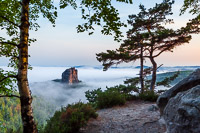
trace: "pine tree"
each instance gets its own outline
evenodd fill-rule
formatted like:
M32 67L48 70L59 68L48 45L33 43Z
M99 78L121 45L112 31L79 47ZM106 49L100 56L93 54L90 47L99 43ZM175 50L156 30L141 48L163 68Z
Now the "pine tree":
M111 65L118 64L124 62L128 63L129 62L135 61L139 59L141 60L141 71L143 70L142 63L143 59L149 59L152 64L152 77L151 81L150 90L154 90L156 82L156 72L158 68L155 58L159 56L164 52L168 51L172 52L174 48L185 43L189 43L191 39L190 33L199 31L196 26L195 28L193 23L188 23L188 25L177 30L170 29L164 27L165 24L169 24L173 23L173 19L169 19L165 18L169 15L173 15L171 10L173 2L175 1L165 0L160 4L156 4L154 7L147 10L143 5L139 5L140 11L137 15L130 15L128 22L132 27L127 33L127 38L121 45L119 49L113 50L107 50L106 54L105 52L97 54L97 61L103 62L104 70L107 70ZM142 80L143 75L140 71L140 76ZM199 22L194 23L197 24Z

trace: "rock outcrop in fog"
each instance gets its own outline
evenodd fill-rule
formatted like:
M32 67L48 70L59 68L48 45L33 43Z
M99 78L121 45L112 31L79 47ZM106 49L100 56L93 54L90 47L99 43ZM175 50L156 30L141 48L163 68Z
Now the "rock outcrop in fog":
M75 83L79 83L80 81L78 79L78 73L77 69L76 69L73 67L69 69L66 69L62 74L62 80L60 80L64 83L72 84Z

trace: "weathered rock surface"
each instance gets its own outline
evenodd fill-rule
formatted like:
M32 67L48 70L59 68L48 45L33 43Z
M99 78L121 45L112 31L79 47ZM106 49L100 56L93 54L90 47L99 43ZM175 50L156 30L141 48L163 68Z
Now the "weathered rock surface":
M88 122L87 126L81 129L79 133L163 133L166 131L165 126L160 118L160 114L158 110L154 110L149 111L149 108L155 107L156 109L155 103L150 102L138 101L129 101L123 106L119 106L107 109L102 109L97 111L98 115L99 115L97 119L92 119Z
M80 82L78 79L78 71L73 67L69 69L67 69L62 73L62 77L61 81L64 83L66 83L71 84Z
M200 133L200 85L197 86L187 91L178 93L177 95L169 100L167 105L164 110L163 114L164 120L165 120L167 129L169 133Z
M198 69L195 71L186 78L181 81L173 87L164 93L158 98L157 103L158 106L160 110L161 116L163 113L163 111L167 104L170 98L175 97L177 93L181 92L186 91L198 85L200 85L200 69Z

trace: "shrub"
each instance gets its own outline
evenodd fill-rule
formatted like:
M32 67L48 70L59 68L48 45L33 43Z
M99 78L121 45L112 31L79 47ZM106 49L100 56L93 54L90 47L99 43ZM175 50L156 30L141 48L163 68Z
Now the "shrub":
M113 87L109 87L109 89L107 86L107 90L110 91L117 91L124 94L128 94L133 91L136 92L138 92L138 88L136 86L132 85L123 85L119 84L121 85L117 85Z
M156 101L159 96L158 94L153 91L145 91L144 93L140 93L138 96L139 99L146 101L156 102Z
M112 107L116 105L124 105L126 101L125 96L125 94L121 94L120 92L116 91L111 91L107 90L107 91L99 93L97 98L96 105L97 103L97 108L105 108Z
M85 92L85 95L88 101L92 104L94 108L99 108L99 109L103 108L107 108L112 107L118 105L124 105L126 101L126 100L131 98L130 91L130 86L119 85L119 86L110 87L109 89L107 86L107 90L103 91L99 88L95 90L89 90Z
M89 90L85 92L85 95L87 99L89 102L90 103L94 105L96 104L97 98L99 93L103 93L102 92L101 88L99 88L95 90L90 90L92 91Z
M119 86L110 87L108 88L107 86L107 90L103 91L99 88L95 90L89 90L85 92L85 95L87 99L92 105L95 108L99 108L99 109L112 107L118 105L124 105L126 101L135 100L141 99L140 100L155 102L157 99L159 95L153 91L145 90L144 93L139 93L139 91L136 90L138 90L137 87L136 87L132 85L124 86L126 85L117 85ZM134 95L130 93L133 91L138 93L138 94L139 95Z
M97 116L97 115L93 107L89 104L85 104L81 102L76 103L71 105L69 105L65 108L61 108L61 110L55 112L54 116L47 121L47 124L44 130L45 133L75 133L79 131L79 129L85 125L89 119L90 118L96 118Z

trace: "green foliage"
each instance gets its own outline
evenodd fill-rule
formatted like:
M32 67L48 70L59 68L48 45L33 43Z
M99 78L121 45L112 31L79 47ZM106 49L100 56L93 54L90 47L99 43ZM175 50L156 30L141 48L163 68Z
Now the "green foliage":
M97 104L97 108L107 108L112 107L118 105L124 105L126 101L126 99L125 94L123 94L118 91L111 90L107 90L103 92L98 94L96 104Z
M126 27L126 25L120 21L118 10L113 7L111 0L97 0L99 1L93 0L82 0L80 3L80 5L77 4L76 0L61 0L60 3L60 8L64 8L67 6L71 6L75 9L77 9L78 6L81 10L82 15L82 19L86 20L88 22L81 24L83 25L78 25L77 29L79 33L80 32L88 31L90 36L94 31L95 30L93 25L98 25L102 27L102 31L101 29L102 34L106 35L110 35L114 34L114 36L115 40L119 41L122 36L122 32L120 30L121 27ZM128 3L132 4L132 0L117 0L115 1L121 2Z
M33 112L35 120L38 126L38 130L46 125L47 122L45 121L48 119L52 116L53 116L53 115L56 110L56 106L48 102L48 101L41 97L34 97L32 107L33 105Z
M77 7L81 8L82 14L82 19L86 20L87 22L77 27L79 33L80 32L89 31L89 35L93 33L89 30L94 30L93 25L101 25L102 29L102 33L106 35L111 35L113 32L115 35L115 39L118 40L122 35L119 28L126 25L120 21L119 14L117 10L112 5L110 0L90 1L92 0L82 0L80 3L74 0L60 0L60 8L64 8L67 6L72 6L75 10ZM19 44L20 42L20 25L23 23L21 19L21 14L23 3L19 0L4 0L0 2L0 28L10 37L0 37L0 57L5 57L10 59L8 66L13 67L17 70L18 68L19 52L21 48ZM37 22L41 14L45 18L47 18L55 27L55 20L57 17L57 8L55 5L53 0L30 0L29 5L29 29L37 31L40 26ZM2 82L0 87L3 88L0 94L8 93L8 91L12 92L11 85L11 80L14 81L13 79L9 79L9 76L7 80L1 81L2 76L2 72L0 70L0 82ZM116 0L117 2L132 3L132 0ZM28 43L34 42L37 40L29 38ZM4 75L9 75L10 71L7 74L5 71ZM7 88L8 85L11 88Z
M149 58L153 56L153 58L159 56L162 52L169 51L175 47L176 46L181 44L176 42L184 42L183 35L179 30L177 31L173 31L175 30L165 28L163 24L164 22L165 24L169 23L169 24L173 22L172 18L171 20L165 17L172 14L171 8L174 1L168 0L163 0L163 2L159 4L157 4L152 8L146 9L143 4L139 6L140 10L141 11L137 14L129 15L129 18L128 23L132 28L127 31L127 39L125 39L118 49L114 50L107 50L107 52L102 52L97 54L97 59L98 61L103 63L104 68L102 69L106 70L111 66L117 64L119 64L123 62L127 63L130 62L140 59L140 50L142 47L142 53L146 53L145 54L144 58ZM188 38L188 36L184 34L184 37L190 39L190 35ZM172 40L168 40L169 36ZM155 55L150 54L150 53L154 53ZM186 38L185 42L188 42ZM169 44L168 46L169 42L171 42L170 45Z
M107 90L110 91L117 91L123 94L128 94L132 91L133 91L137 92L138 90L138 88L134 85L126 85L128 86L124 85L117 85L113 87L107 87ZM128 80L124 81L125 82Z
M0 50L1 52L0 57L5 57L10 58L10 61L9 66L13 67L17 70L19 51L19 44L20 36L19 31L20 33L21 15L21 10L22 6L21 1L17 0L2 0L4 1L0 1L0 24L1 30L5 31L6 33L9 37L9 40L4 37L0 37ZM47 0L43 1L39 0L30 0L30 4L29 17L30 30L36 30L40 27L38 23L36 22L40 15L42 14L44 18L46 18L53 24L55 24L55 18L57 17L57 13L56 8L53 4L52 0ZM29 44L36 41L36 39L29 39Z
M6 95L10 96L16 89L16 84L15 86L16 82L16 78L13 76L17 74L16 73L11 71L4 71L4 70L0 68L0 94Z
M156 93L152 91L149 91L147 90L142 93L139 93L138 91L138 95L134 95L130 93L131 91L132 93L133 89L131 86L120 85L118 86L111 87L106 89L108 90L102 91L100 88L96 90L88 91L86 93L87 100L94 106L97 108L107 108L112 107L118 105L124 105L127 100L142 100L154 102L156 101L159 95ZM127 91L128 90L130 91Z
M101 94L102 92L101 88L97 88L99 89L91 90L92 91L89 90L85 92L86 99L90 102L88 103L90 103L94 105L96 104L97 98L100 92Z
M143 92L141 91L143 90L139 87L138 87L140 83L140 78L138 77L133 77L135 78L130 78L125 80L124 83L124 84L128 84L128 86L130 86L132 90L133 91L139 93ZM145 75L144 80L144 86L143 91L146 90L148 90L150 85L151 80L149 80Z
M98 108L107 108L112 107L118 105L124 105L126 101L127 100L131 100L133 98L131 94L129 94L133 91L138 91L136 87L135 86L127 85L129 86L123 85L116 85L118 86L110 87L106 87L108 88L104 91L101 90L101 88L99 88L95 90L89 90L85 92L85 95L87 99L93 106L93 107Z
M161 74L157 74L157 78L156 87L161 86L167 87L169 88L173 83L173 85L178 82L185 77L190 73L192 72L190 71L178 71L174 72L169 72ZM140 82L140 81L139 77L135 77L135 78L126 79L124 82L124 84L128 84L134 92L140 93L142 92L140 87L138 87ZM145 71L150 69L148 68L146 69L144 69L144 72L147 74L143 75L145 76L144 79L144 89L143 87L144 91L150 90L149 89L151 81L151 76L148 76L148 74L151 74ZM180 77L179 78L179 79L176 78Z
M85 104L81 102L80 102L73 104L69 105L65 108L63 108L59 111L56 111L53 117L48 120L44 132L47 133L75 133L79 131L79 129L85 125L89 119L90 118L95 118L97 117L97 113L96 115L95 111L90 104Z
M184 14L187 11L185 10L189 10L189 14L190 13L193 15L197 14L197 16L195 16L195 18L189 20L189 22L187 24L187 29L185 30L189 30L191 31L190 33L194 34L198 34L200 31L199 32L200 18L200 0L184 0L184 5L182 6L180 15Z
M146 101L156 102L156 101L159 96L158 94L153 91L145 91L144 93L140 93L137 97L137 99L143 100Z
M173 74L173 75L169 77L165 77L162 81L156 82L156 86L162 86L167 87L171 87L170 84L173 80L174 81L179 75L180 73L178 70L177 72Z
M22 132L22 128L21 113L20 114L21 110L20 102L18 98L0 98L0 133L12 133L12 132L16 133L20 133ZM42 98L38 97L34 97L33 100L33 111L34 115L38 128L39 132L46 124L46 120L50 118L53 114L55 111L56 107L53 105L49 103Z
M163 2L154 6L154 7L147 9L142 5L139 6L140 12L137 14L129 15L128 23L132 28L127 31L127 37L117 50L107 50L106 52L102 52L97 54L97 60L103 64L103 70L106 70L113 65L117 65L123 62L128 63L139 59L143 62L143 60L148 59L151 61L153 67L152 70L152 77L150 87L151 90L154 90L156 82L156 78L157 64L155 58L159 56L165 52L173 52L173 49L176 47L189 42L192 38L191 34L200 32L199 24L200 22L198 19L194 19L189 22L186 26L176 30L168 28L164 25L173 23L173 19L166 17L173 14L172 11L172 5L174 4L174 0L163 0ZM140 74L141 81L142 91L143 89L143 73ZM148 88L148 83L147 85L145 88ZM143 64L142 63L141 69Z
M130 78L125 80L124 83L124 84L128 84L132 85L136 86L135 85L139 84L140 80L139 77L134 77L136 78Z
M0 98L0 132L2 133L17 132L19 129L22 133L22 123L20 115L21 110L20 103L18 98Z
M188 71L181 71L169 72L165 73L157 74L157 83L162 82L167 79L170 79L170 77L176 77L176 78L172 80L169 82L168 81L168 85L165 85L166 87L174 85L179 82L185 78L194 71L190 70L186 70Z
M101 88L99 88L95 90L89 90L85 92L85 95L88 101L96 108L106 108L111 107L117 105L122 105L128 100L136 100L138 99L142 100L155 102L161 92L162 91L157 92L151 91L149 91L150 81L151 81L148 76L145 80L145 88L143 94L142 92L138 86L139 86L139 78L137 77L134 78L126 79L124 82L125 85L119 85L112 87L106 87L106 90L104 91L101 90ZM158 78L159 82L157 82L157 87L163 85L168 88L173 80L175 84L176 83L178 82L182 79L191 73L191 71L178 71L176 72L169 72L161 74L158 74ZM132 94L132 92L135 92L139 95ZM177 76L180 79L176 80Z
M8 96L12 95L12 93L16 91L17 71L19 64L19 52L22 47L20 47L20 30L22 29L21 24L25 22L21 19L22 12L21 14L23 3L19 0L2 0L4 1L0 1L0 26L1 30L5 32L8 36L1 36L0 39L0 57L5 57L9 59L8 67L14 67L13 71L4 71L4 70L0 68L0 95L4 95ZM30 4L29 13L29 21L28 25L30 30L36 30L39 28L39 24L36 22L41 14L42 14L44 18L46 18L53 24L55 24L55 19L57 16L56 8L53 4L52 0L47 0L43 1L39 0L30 0L29 6ZM28 39L28 44L29 44L36 41L36 39ZM30 64L27 68L31 69ZM23 52L22 55L24 54Z
M184 0L184 4L181 9L181 14L183 14L188 8L190 10L189 13L196 14L200 14L200 0Z
M10 75L11 72L1 71L3 69L0 69L0 94L10 96L14 90L13 87L14 86L12 82L17 80L13 80L12 78L15 78L19 81L24 77L23 82L17 82L19 86L25 82L26 82L27 86L22 89L20 86L19 90L21 96L22 94L24 98L29 96L22 92L29 91L28 85L27 74L27 68L32 68L28 64L28 57L31 57L28 54L28 47L31 43L36 41L36 39L29 39L29 30L33 30L37 31L40 26L37 21L41 14L45 18L47 18L55 27L55 20L57 16L57 9L54 5L54 0L0 0L0 27L6 34L6 36L0 38L0 57L4 57L9 58L9 62L8 66L13 67L15 75ZM111 1L109 0L94 1L90 0L82 0L80 3L80 7L82 10L82 19L87 20L87 22L82 25L78 25L78 31L81 32L88 30L94 30L92 24L101 25L103 28L102 33L107 35L111 35L113 31L115 35L115 40L118 40L119 37L122 36L120 30L119 30L121 26L126 26L120 20L118 11L111 5ZM68 5L71 5L75 9L77 8L76 1L74 0L60 0L60 8L64 8ZM120 2L132 3L132 0L116 0ZM28 115L32 115L29 113L24 113L24 121ZM20 71L23 69L24 72L21 77ZM85 9L89 9L87 13L85 13ZM90 13L90 9L94 10ZM31 104L30 100L27 104ZM17 76L17 69L19 73ZM88 33L92 35L92 32ZM102 24L101 20L104 22ZM32 110L31 108L28 109ZM24 107L21 108L24 109Z

